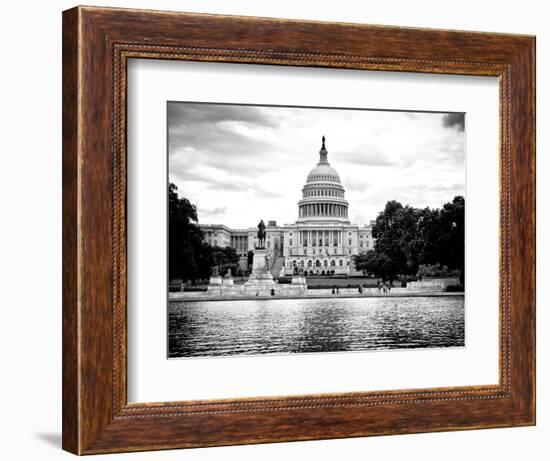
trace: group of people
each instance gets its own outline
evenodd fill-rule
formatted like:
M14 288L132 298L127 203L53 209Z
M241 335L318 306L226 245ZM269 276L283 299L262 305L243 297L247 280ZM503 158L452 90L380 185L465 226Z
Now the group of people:
M391 290L392 287L390 282L387 282L380 279L380 280L377 281L377 289L378 293L384 294L388 294L392 291ZM367 288L367 287L363 285L359 285L357 289L357 290L359 294L363 294ZM333 287L332 290L332 295L336 295L340 294L340 288L338 287Z
M385 294L390 293L391 289L391 283L380 280L379 281L378 279L377 284L378 293L382 293Z

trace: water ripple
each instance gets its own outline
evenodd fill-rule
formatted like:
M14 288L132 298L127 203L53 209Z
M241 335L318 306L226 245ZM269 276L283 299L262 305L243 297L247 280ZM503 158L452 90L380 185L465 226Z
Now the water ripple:
M451 297L375 298L279 299L261 300L204 301L171 303L169 309L169 358L189 357L289 353L356 351L376 349L447 347L464 346L464 296Z

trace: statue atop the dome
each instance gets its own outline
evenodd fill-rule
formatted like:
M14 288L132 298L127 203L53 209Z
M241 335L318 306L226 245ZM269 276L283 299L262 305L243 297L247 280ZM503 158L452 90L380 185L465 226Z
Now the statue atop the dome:
M258 225L258 230L257 234L258 240L258 248L264 248L265 244L265 238L266 234L265 229L265 225L263 219L262 219Z
M325 137L323 134L322 139L322 146L319 152L320 156L319 162L318 165L323 164L328 164L327 155L328 153L325 146Z

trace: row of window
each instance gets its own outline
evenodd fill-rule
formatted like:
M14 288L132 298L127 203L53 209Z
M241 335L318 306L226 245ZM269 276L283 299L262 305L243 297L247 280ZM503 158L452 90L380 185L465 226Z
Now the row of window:
M326 246L330 246L329 239L327 238L324 239L324 245L323 244L323 240L321 237L318 241L318 246ZM308 239L304 238L303 242L303 246L306 247L308 246ZM336 237L333 241L333 246L338 246L338 240ZM313 240L312 242L312 246L317 246L317 240ZM293 239L289 239L289 246L293 246ZM348 240L348 245L352 245L352 240L350 237ZM361 245L362 247L362 243L361 241Z
M333 175L323 174L317 174L309 177L308 176L308 181L311 180L324 180L339 181L339 179Z
M329 267L327 266L335 267L338 263L338 266L343 267L344 262L341 258L337 261L331 258L330 262L326 259L322 261L318 259L313 262L312 260L308 260L306 264L304 261L297 262L296 260L291 261L293 267L299 266L303 268L304 267Z
M340 190L332 189L310 189L304 191L304 198L307 197L323 196L332 197L344 197L344 191Z
M311 254L315 255L316 254L322 255L323 254L323 250L322 249L316 250L314 247L311 251ZM303 255L307 255L308 253L307 248L303 248ZM293 255L294 254L292 249L290 247L289 249L289 255ZM338 254L338 250L339 249L335 248L333 250L333 254ZM327 247L324 254L329 255L329 250ZM350 247L348 250L348 254L352 255L352 251Z

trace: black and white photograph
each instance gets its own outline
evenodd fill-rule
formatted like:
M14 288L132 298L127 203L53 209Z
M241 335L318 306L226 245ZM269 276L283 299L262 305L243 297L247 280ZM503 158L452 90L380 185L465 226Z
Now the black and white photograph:
M449 348L465 347L465 113L452 112L426 112L362 108L272 106L184 101L167 102L168 301L167 350L169 358L248 356L268 354L356 352L371 350Z

